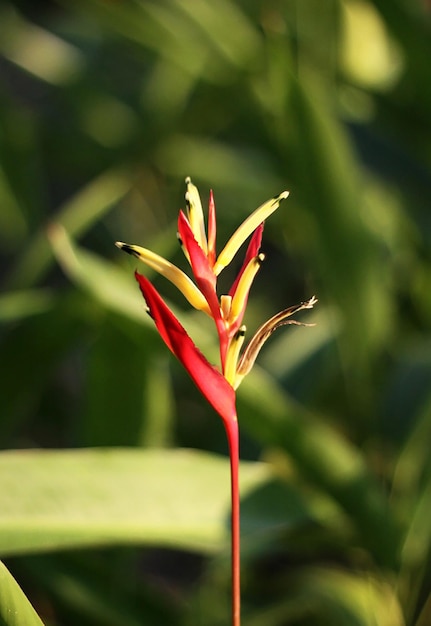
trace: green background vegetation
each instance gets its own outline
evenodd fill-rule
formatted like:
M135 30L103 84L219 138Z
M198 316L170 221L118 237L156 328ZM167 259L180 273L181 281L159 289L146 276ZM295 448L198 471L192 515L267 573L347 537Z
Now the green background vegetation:
M431 453L431 247L430 193L431 189L431 13L427 0L66 0L58 3L3 0L0 6L0 243L1 247L0 342L0 553L7 566L0 574L0 622L11 626L41 624L7 570L13 574L46 626L220 625L229 623L228 471L223 426L168 352L148 318L132 274L136 264L113 246L115 239L142 245L182 264L175 235L177 210L184 205L184 178L190 174L205 203L212 187L218 208L219 246L252 209L287 188L292 194L265 226L263 250L268 256L255 283L245 321L250 333L275 312L316 294L320 304L301 318L317 326L279 330L238 392L243 461L243 626L427 626L431 621ZM215 333L161 277L154 282L173 305L199 346L214 355Z

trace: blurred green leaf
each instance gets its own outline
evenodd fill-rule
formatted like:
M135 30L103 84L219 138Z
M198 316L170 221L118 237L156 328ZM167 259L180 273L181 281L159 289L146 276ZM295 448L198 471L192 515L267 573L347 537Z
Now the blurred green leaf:
M290 591L290 597L285 597L264 611L257 609L247 622L251 626L275 626L286 623L298 623L323 624L330 626L405 626L404 619L394 591L388 583L374 575L366 576L355 574L335 568L311 568L301 569L294 578L287 581Z
M55 298L53 292L48 289L41 289L37 290L30 290L15 292L10 292L0 296L0 322L5 322L18 320L30 316L47 311L52 305Z
M0 620L2 626L43 626L42 622L17 583L7 569L4 564L0 562Z
M26 236L26 224L17 199L2 168L0 166L0 203L1 207L0 216L0 233L2 244L13 251L16 244Z
M405 612L412 620L419 600L419 591L424 585L427 570L426 566L431 549L431 530L429 522L431 511L430 503L431 485L431 467L429 451L429 443L431 432L431 407L429 398L424 402L422 397L419 413L413 429L397 460L394 472L392 500L405 527L405 533L402 546L399 579L401 584L399 593L405 607ZM428 370L428 358L415 363L416 367L423 365ZM422 619L426 619L426 611ZM427 388L429 396L429 384Z
M170 174L182 178L185 171L193 172L196 178L208 180L208 184L216 189L240 186L255 194L265 188L276 190L274 195L282 190L285 182L274 173L273 157L263 151L254 152L229 145L219 141L191 135L177 134L169 137L165 143L161 144L156 156L158 163L164 167Z
M205 42L232 64L239 67L253 63L258 57L261 43L257 32L252 23L236 4L225 0L221 0L216 7L202 0L189 0L185 1L173 0L172 4L190 17L190 18L203 33ZM226 32L227 23L235 26Z
M396 595L389 584L374 577L351 574L345 571L326 568L311 569L299 575L295 583L296 591L313 606L317 607L326 616L327 624L332 626L373 626L377 624L381 626L404 626L405 622Z
M105 214L129 191L131 184L129 174L119 170L105 172L82 189L69 201L64 204L56 213L56 221L69 231L71 235L76 236L82 235L98 220ZM42 231L35 235L19 256L18 261L9 279L12 284L23 287L32 285L43 276L53 259L51 249L47 240L46 232Z
M145 305L137 292L132 273L128 276L123 270L111 263L98 257L93 253L75 247L65 229L60 224L52 224L49 229L48 234L54 253L66 273L83 288L88 291L101 303L109 309L118 312L135 321L149 323L149 319L145 311Z
M43 80L56 85L66 84L72 80L76 79L77 74L81 71L84 64L84 58L81 52L76 48L47 30L27 20L10 6L2 7L0 15L0 48L4 56L14 63Z
M226 546L229 537L227 521L229 516L229 476L227 459L189 450L156 450L88 449L72 451L17 451L5 452L0 455L0 481L2 485L0 496L0 553L6 555L93 545L126 544L139 543L172 546L201 550L208 553ZM241 469L241 487L244 496L268 478L268 467L263 464L243 463Z
M345 131L336 121L328 104L313 82L300 83L293 81L290 93L292 115L296 121L291 149L297 155L293 165L297 177L302 181L300 194L305 207L312 217L314 227L310 247L317 256L327 288L343 313L346 330L341 337L344 355L355 364L355 368L366 368L372 357L371 351L375 350L387 340L391 319L385 267L379 261L379 250L375 236L368 229L361 215L361 205L364 201L352 146Z

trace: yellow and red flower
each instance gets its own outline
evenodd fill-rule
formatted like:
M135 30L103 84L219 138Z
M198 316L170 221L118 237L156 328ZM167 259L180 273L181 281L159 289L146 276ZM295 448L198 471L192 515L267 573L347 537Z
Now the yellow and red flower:
M290 319L291 315L303 309L310 309L317 301L315 296L305 302L285 309L263 324L257 331L241 355L246 329L242 323L252 282L264 258L260 250L264 222L288 195L287 190L257 208L237 229L217 256L216 249L216 220L214 198L210 192L207 229L198 190L187 177L186 203L187 207L186 213L180 210L178 220L178 236L185 255L190 265L194 282L187 274L164 258L145 248L120 242L115 243L119 248L139 259L172 282L182 293L194 308L201 310L213 319L217 330L220 350L220 368L213 366L196 346L179 321L147 278L135 271L135 275L150 313L163 340L183 365L203 395L224 420L226 424L236 419L235 392L245 375L250 371L263 344L274 331L282 325L300 323ZM227 294L219 296L217 292L217 279L221 272L233 260L241 245L251 236L241 269Z

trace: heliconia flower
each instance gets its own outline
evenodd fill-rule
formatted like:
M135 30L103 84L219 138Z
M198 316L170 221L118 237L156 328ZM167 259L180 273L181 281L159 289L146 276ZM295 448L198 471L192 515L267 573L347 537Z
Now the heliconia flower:
M240 626L240 529L239 488L239 441L235 399L235 392L242 380L250 371L263 344L276 329L286 324L302 324L290 318L295 313L303 309L311 309L318 300L314 297L298 305L289 307L272 317L260 327L241 353L247 329L242 323L252 283L265 257L260 251L264 222L288 195L286 191L260 206L239 226L218 255L216 251L216 219L214 199L211 191L209 202L207 228L198 189L186 178L186 213L180 210L178 220L178 237L184 253L190 265L194 281L187 274L164 258L145 248L120 242L115 243L119 248L136 257L169 280L178 288L193 307L202 311L213 319L217 330L220 355L220 367L213 366L196 346L182 325L151 283L146 277L135 271L135 275L151 315L162 338L168 347L183 365L203 395L223 419L228 439L231 474L231 507L232 607L232 626ZM250 236L250 239L241 268L228 293L220 296L217 291L217 279L224 268L231 262L242 245Z
M178 238L190 266L194 281L179 268L155 253L145 248L120 242L115 243L119 248L139 259L172 282L182 293L193 307L204 312L213 319L217 330L220 353L220 364L218 368L211 364L196 346L177 318L148 279L136 271L135 275L149 311L163 340L183 365L203 395L224 420L226 424L236 419L235 391L243 379L250 371L263 344L276 329L285 324L302 324L289 318L292 314L304 309L311 309L318 300L314 297L305 302L285 309L266 322L259 328L241 354L241 349L245 338L246 328L242 323L251 285L265 257L260 251L264 221L274 212L288 195L287 190L257 208L236 230L218 255L216 251L216 217L213 193L210 193L207 228L198 190L187 177L186 182L186 213L180 210L178 220ZM217 290L217 279L224 268L232 261L239 249L249 236L250 240L242 266L228 293L219 296Z

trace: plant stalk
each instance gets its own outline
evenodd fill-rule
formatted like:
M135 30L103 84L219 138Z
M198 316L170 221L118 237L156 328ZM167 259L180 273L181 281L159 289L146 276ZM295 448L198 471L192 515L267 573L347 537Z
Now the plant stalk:
M227 429L227 433L230 461L231 495L231 566L232 588L232 626L240 626L240 505L239 482L239 432L237 419L228 425Z

